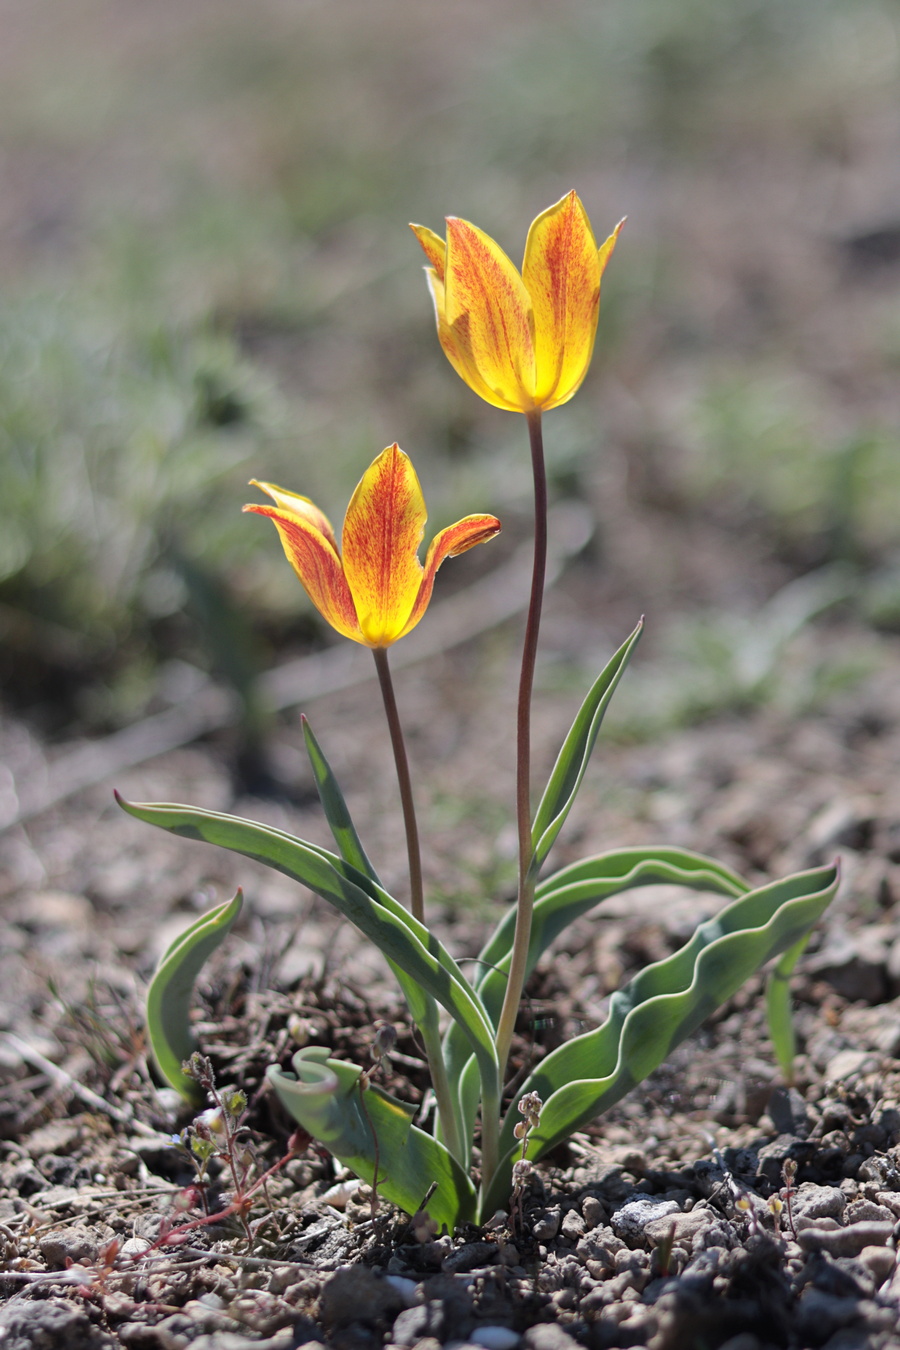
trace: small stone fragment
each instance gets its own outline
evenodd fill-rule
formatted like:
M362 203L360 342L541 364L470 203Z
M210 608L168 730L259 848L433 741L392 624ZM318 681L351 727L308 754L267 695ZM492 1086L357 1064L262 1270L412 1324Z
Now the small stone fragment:
M561 1220L561 1209L557 1206L547 1210L533 1225L532 1232L535 1239L540 1242L548 1242L553 1240L559 1231Z
M835 1230L826 1229L820 1226L804 1229L798 1232L798 1242L804 1251L824 1251L834 1256L855 1257L867 1246L882 1246L888 1242L893 1232L893 1224L885 1222L860 1222Z
M794 1194L791 1201L792 1213L796 1219L801 1218L815 1220L826 1217L840 1219L845 1209L846 1198L841 1188L810 1183L803 1183Z
M896 1264L896 1251L886 1246L873 1246L865 1246L859 1253L859 1260L872 1274L876 1282L876 1288L883 1284L893 1272Z
M425 1304L403 1309L394 1322L391 1337L393 1344L402 1347L413 1347L425 1337L433 1337L439 1340L444 1339L446 1318L443 1303L439 1300L431 1300Z
M90 1233L80 1228L69 1228L51 1232L40 1240L40 1252L50 1269L57 1270L65 1269L68 1263L89 1263L97 1260L99 1249L98 1243Z
M403 1304L403 1300L397 1290L386 1279L380 1278L368 1267L356 1265L338 1271L323 1288L319 1302L320 1317L327 1327L340 1328L355 1322L378 1324L390 1320Z
M476 1328L468 1337L469 1342L474 1345L482 1347L482 1350L511 1350L518 1345L521 1338L519 1334L510 1328L497 1325L489 1325Z
M688 1246L692 1243L697 1234L713 1223L716 1216L713 1211L703 1206L697 1206L686 1213L678 1213L649 1220L644 1226L644 1235L651 1245L656 1246L668 1240L671 1234L673 1242Z
M585 1234L585 1222L577 1210L571 1209L563 1216L561 1226L561 1232L564 1237L570 1240L575 1241Z
M587 1195L582 1202L582 1214L586 1228L590 1230L608 1222L608 1217L606 1209L602 1202L597 1196Z
M611 1216L611 1225L615 1234L631 1246L637 1246L643 1242L645 1225L652 1220L680 1212L678 1205L674 1201L658 1200L647 1197L627 1202Z
M543 1323L530 1327L523 1335L523 1345L526 1350L581 1350L579 1343L556 1323Z

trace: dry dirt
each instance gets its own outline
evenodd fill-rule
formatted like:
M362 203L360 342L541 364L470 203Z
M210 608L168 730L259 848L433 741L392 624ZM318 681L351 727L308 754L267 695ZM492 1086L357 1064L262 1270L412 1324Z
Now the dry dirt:
M894 1229L900 1216L900 787L900 663L889 645L878 673L816 714L793 722L763 711L711 722L651 745L602 744L558 861L616 844L666 842L702 849L756 879L841 856L845 882L795 981L800 1057L794 1092L779 1085L755 980L643 1086L540 1170L520 1221L438 1239L360 1193L348 1198L332 1163L310 1148L285 1165L253 1202L248 1235L234 1217L210 1225L196 1220L226 1203L227 1177L217 1176L202 1196L172 1135L187 1123L147 1071L141 994L158 954L192 917L242 884L248 901L241 925L200 982L196 1034L221 1087L236 1083L249 1095L247 1123L258 1170L282 1159L291 1127L260 1084L266 1063L286 1060L299 1035L366 1064L379 1017L395 1023L400 1036L386 1086L416 1102L424 1089L420 1052L380 961L326 907L277 874L125 818L104 784L6 833L2 851L3 933L0 973L0 1236L3 1345L234 1349L250 1343L287 1347L318 1339L345 1350L436 1343L565 1350L575 1341L588 1346L827 1347L832 1350L899 1343ZM434 921L457 953L474 953L490 913L468 896L484 885L507 886L512 844L501 801L509 779L510 652L498 638L401 673L397 681L420 787ZM581 919L533 981L519 1021L518 1056L534 1055L602 1017L607 994L642 965L673 950L719 902L652 888ZM297 718L285 717L272 741L271 764L294 785L294 802L235 797L224 741L182 749L121 774L115 784L132 799L181 800L264 819L324 842L324 827L302 766ZM390 883L403 888L402 845L384 739L373 717L375 688L363 684L311 707L317 731L344 782L361 833ZM1 725L8 793L52 774L54 755L19 720ZM540 700L537 762L549 763L575 700L558 693ZM460 691L479 688L478 710ZM770 1196L792 1205L773 1215Z

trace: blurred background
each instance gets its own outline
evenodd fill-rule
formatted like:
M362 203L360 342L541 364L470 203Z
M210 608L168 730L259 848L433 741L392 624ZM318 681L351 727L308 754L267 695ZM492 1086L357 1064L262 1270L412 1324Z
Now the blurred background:
M545 688L580 689L644 611L649 638L616 717L619 734L635 738L768 699L802 711L880 663L900 630L900 97L900 17L895 0L597 0L446 0L445 4L382 0L69 0L64 6L0 0L0 278L0 675L6 707L46 740L103 736L167 708L209 678L236 689L251 723L259 671L332 640L300 590L267 524L239 513L254 475L311 495L338 522L363 467L394 439L415 458L435 530L473 509L502 517L505 536L441 573L439 599L503 561L529 532L530 480L523 419L484 406L452 372L439 348L411 219L439 228L446 213L483 226L519 262L531 218L574 185L601 239L624 214L630 218L604 282L598 345L591 373L575 401L545 419L553 498L588 504L595 532L567 574L548 620L540 680Z

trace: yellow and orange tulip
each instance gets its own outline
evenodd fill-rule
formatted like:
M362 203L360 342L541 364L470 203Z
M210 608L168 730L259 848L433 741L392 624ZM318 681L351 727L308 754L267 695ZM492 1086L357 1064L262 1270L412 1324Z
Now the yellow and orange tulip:
M324 514L308 499L266 482L250 481L269 496L276 505L248 504L242 509L269 517L277 528L287 558L316 608L338 633L371 648L387 648L418 624L431 598L435 575L442 562L494 537L500 530L500 522L491 515L471 515L438 533L429 546L424 567L417 556L428 515L419 482L409 457L395 444L385 449L368 468L353 494L345 516L340 555L332 526Z
M474 392L494 406L526 414L554 408L570 400L581 384L590 365L598 319L601 276L616 244L622 221L598 249L584 206L573 190L535 219L528 233L521 275L497 243L471 223L454 217L446 219L446 242L425 226L411 226L431 265L426 269L434 304L440 342L453 367Z

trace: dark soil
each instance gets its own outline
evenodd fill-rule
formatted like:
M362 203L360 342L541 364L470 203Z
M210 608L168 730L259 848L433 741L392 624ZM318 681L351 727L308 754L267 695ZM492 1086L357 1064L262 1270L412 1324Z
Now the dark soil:
M392 1021L400 1034L385 1086L417 1103L425 1088L420 1051L378 957L322 905L263 868L154 831L118 813L103 787L4 835L0 1032L0 1345L235 1350L246 1344L288 1347L316 1339L343 1350L451 1344L555 1350L571 1347L827 1347L832 1350L899 1344L895 1236L900 1220L900 799L900 661L887 647L880 673L818 714L791 723L766 712L712 722L650 746L605 746L566 834L560 860L613 844L667 842L707 850L755 879L842 856L845 883L794 984L801 1051L793 1090L781 1085L768 1042L757 978L637 1091L538 1170L520 1213L443 1238L376 1201L309 1147L284 1165L257 1195L245 1221L198 1222L226 1205L228 1175L220 1171L202 1188L172 1136L189 1122L147 1071L141 992L158 954L188 921L240 882L248 893L245 918L198 988L197 1038L222 1087L238 1085L249 1095L247 1124L258 1173L283 1158L292 1126L262 1086L263 1069L306 1040L368 1065L378 1019ZM415 762L422 767L431 892L455 897L433 913L456 952L473 953L490 916L461 897L508 874L509 839L501 823L486 840L460 816L459 802L476 801L483 821L497 820L511 765L503 731L509 684L506 658L469 649L399 677ZM530 985L515 1052L522 1060L603 1017L607 994L642 965L673 950L720 901L656 888L614 901L576 925ZM363 839L380 841L385 876L403 892L402 848L381 732L359 738L371 695L366 685L315 705L316 728L341 772ZM116 785L135 799L178 799L263 818L323 840L318 810L249 799L234 802L220 746L180 750L122 776ZM54 758L19 722L2 724L8 791L28 792ZM571 712L568 697L542 699L537 759L548 760ZM460 684L477 681L486 712L467 712L454 736L430 708L458 711ZM300 771L298 727L286 720L274 756L283 775Z

